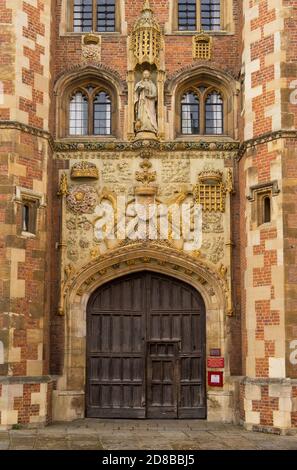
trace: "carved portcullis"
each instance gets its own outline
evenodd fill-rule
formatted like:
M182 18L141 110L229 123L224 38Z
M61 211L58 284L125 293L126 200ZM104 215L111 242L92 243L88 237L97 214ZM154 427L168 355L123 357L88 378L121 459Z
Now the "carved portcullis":
M226 184L222 181L223 175L220 170L210 169L206 169L199 173L198 180L198 184L195 186L194 191L195 197L197 204L201 204L203 211L225 212L225 201L226 193L232 191L232 180L230 180L231 176L229 171L227 175L227 180Z

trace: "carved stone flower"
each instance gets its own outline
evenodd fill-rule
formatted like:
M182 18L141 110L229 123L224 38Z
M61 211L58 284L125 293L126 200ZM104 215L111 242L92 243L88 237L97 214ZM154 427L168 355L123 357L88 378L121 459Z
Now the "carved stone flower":
M92 186L84 185L79 185L81 186L72 187L67 197L67 207L73 212L77 214L92 213L97 202L97 194L95 190Z

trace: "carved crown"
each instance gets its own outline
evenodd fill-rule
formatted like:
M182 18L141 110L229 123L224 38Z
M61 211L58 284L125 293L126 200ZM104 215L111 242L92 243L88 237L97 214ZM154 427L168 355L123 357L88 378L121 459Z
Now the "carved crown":
M208 185L214 186L222 182L222 173L220 170L210 169L206 169L201 172L200 172L198 177L199 183L203 184Z
M90 162L83 161L75 164L73 166L71 170L71 178L92 178L97 179L99 178L99 174L98 169L95 164Z
M83 36L83 44L86 45L98 45L100 42L100 37L98 35L91 33L89 33Z

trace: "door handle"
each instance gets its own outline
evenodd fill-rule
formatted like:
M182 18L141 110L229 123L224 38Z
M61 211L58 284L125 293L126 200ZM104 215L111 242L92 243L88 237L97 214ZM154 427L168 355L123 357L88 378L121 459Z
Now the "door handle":
M145 407L146 406L146 402L144 401L141 402L141 407Z

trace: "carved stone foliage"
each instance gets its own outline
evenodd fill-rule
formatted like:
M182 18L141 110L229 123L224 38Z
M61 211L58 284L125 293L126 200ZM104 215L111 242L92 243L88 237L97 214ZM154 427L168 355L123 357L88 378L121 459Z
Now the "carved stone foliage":
M87 231L91 230L92 226L91 222L89 221L87 217L83 216L73 216L66 220L66 225L67 229L71 231L76 230L80 230Z
M68 195L66 199L68 209L73 212L77 214L92 213L95 207L97 200L97 193L95 189L91 186L85 185L76 186L71 188Z
M123 152L130 151L136 151L149 148L156 151L202 151L211 152L210 155L213 158L220 158L225 155L216 152L235 152L229 156L236 156L240 146L238 142L223 142L219 141L213 142L205 141L201 140L197 141L177 141L165 142L141 140L131 142L123 141L101 142L73 142L55 141L54 151L57 153L56 158L74 158L69 155L62 156L61 153L66 152L90 152L119 151ZM83 158L79 154L77 158Z
M151 171L152 164L149 160L148 158L144 158L144 160L140 163L141 171L137 171L135 175L136 181L138 181L144 184L145 185L147 185L156 180L156 171Z

